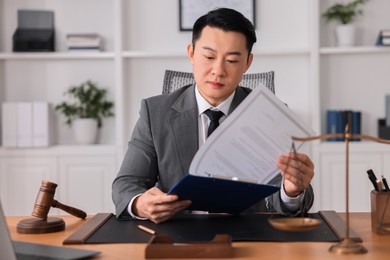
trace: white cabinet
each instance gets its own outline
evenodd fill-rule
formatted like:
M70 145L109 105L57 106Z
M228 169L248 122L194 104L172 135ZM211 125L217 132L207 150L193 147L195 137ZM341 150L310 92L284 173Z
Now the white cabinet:
M10 149L0 151L0 196L4 210L7 215L31 215L35 200L43 179L58 184L55 194L55 199L64 204L82 209L89 214L101 212L112 212L113 209L111 199L111 183L116 174L116 151L110 146L99 146L99 148L91 146L84 146L77 149L73 147L61 146L38 150L32 149ZM57 209L51 209L49 214L67 214Z
M7 215L31 215L36 197L42 180L51 180L56 183L57 179L57 171L56 158L53 156L44 156L31 154L27 156L19 155L12 155L0 156L0 196L4 210Z
M115 169L115 157L102 155L92 156L85 156L81 157L72 155L59 156L59 173L60 177L58 182L59 186L58 188L59 196L63 202L85 211L92 215L100 212L113 212L113 204L111 198L111 184L116 174Z
M383 154L383 160L384 164L383 169L383 173L387 176L389 176L390 170L390 151L388 151ZM390 179L390 177L386 177L389 179Z
M367 170L372 169L378 178L389 173L389 158L390 147L383 144L372 144L367 142L363 143L354 142L349 144L349 207L350 211L361 212L370 211L370 192L374 189L372 183L368 180ZM321 205L320 209L332 209L338 211L345 211L346 207L346 148L344 143L335 144L333 143L325 143L317 147L318 151L314 148L314 152L318 154L317 165L319 169L318 173L315 177L317 183L320 183L319 187L316 187L316 205Z

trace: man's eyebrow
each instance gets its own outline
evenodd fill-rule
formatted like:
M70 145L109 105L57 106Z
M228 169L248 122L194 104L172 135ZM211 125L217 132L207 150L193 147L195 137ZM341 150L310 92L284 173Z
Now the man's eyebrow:
M241 55L243 54L239 51L232 51L227 53L229 54L227 55ZM210 51L215 52L217 51L212 48L207 46L206 46L201 47L205 50L209 50Z

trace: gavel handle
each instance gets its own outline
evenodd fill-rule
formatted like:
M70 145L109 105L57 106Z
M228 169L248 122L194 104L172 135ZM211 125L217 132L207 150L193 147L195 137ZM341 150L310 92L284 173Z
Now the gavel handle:
M53 200L52 207L55 207L63 210L74 216L78 217L82 219L85 219L87 215L84 211L78 209L62 204L56 200Z

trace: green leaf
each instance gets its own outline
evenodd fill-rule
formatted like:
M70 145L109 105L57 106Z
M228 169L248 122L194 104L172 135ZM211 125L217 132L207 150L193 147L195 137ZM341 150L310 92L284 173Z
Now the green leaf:
M64 101L55 106L55 109L62 113L66 118L66 124L71 125L74 119L81 118L92 118L98 121L98 127L101 127L103 118L115 116L112 110L114 106L113 102L107 100L107 90L101 87L96 83L89 80L84 82L77 86L71 86L63 95L68 97L68 101Z
M362 10L359 10L358 7L368 1L369 0L355 0L353 1L345 4L337 3L327 8L325 12L322 15L328 23L329 21L335 20L342 24L348 24L352 22L356 19L357 16L362 14Z

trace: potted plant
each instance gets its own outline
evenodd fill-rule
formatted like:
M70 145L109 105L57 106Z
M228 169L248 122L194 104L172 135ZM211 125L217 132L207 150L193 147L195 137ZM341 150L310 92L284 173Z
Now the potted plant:
M353 46L355 43L355 36L356 26L352 23L356 18L357 16L362 14L362 10L358 7L363 4L368 0L354 0L350 2L345 4L337 3L327 8L325 12L322 15L327 22L334 20L340 24L336 28L336 33L338 41L339 46Z
M76 86L72 86L63 94L69 97L69 101L64 101L54 107L55 109L61 112L66 118L66 124L73 127L76 141L81 144L92 144L96 142L97 130L102 126L103 118L110 117L114 115L112 111L114 105L113 102L107 100L107 90L101 87L96 83L89 80Z

